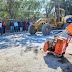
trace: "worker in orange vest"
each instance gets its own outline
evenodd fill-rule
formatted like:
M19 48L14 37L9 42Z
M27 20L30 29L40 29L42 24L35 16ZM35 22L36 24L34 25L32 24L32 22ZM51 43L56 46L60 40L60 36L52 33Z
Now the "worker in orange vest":
M55 41L57 42L57 38L59 38L59 37L64 35L64 34L68 33L72 35L72 18L67 18L66 22L68 25L65 30L57 35L53 36L55 37ZM47 41L44 45L43 51L46 52L48 48L51 44L50 39L49 41L50 43L47 43ZM55 46L57 44L55 43L53 46ZM67 46L68 46L68 45L67 44Z
M65 30L57 35L54 36L56 37L62 36L67 33L68 33L72 35L72 18L68 18L66 21L66 22L68 25Z

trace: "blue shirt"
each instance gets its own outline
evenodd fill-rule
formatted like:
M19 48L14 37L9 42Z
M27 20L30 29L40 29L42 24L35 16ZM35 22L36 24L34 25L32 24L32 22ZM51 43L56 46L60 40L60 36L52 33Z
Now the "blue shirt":
M0 23L0 27L2 27L2 23Z
M14 24L15 27L19 25L18 24L16 21Z

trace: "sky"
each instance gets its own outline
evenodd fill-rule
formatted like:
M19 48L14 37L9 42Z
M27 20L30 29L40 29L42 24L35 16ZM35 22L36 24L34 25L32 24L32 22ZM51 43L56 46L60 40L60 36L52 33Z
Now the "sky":
M39 1L44 1L42 0L36 0ZM47 1L51 1L49 0L44 0Z
M42 8L40 11L41 14L45 14L46 13L45 8ZM45 0L44 6L46 3L47 5L47 2L51 1L49 0ZM40 2L40 1L44 1L42 0L36 0Z

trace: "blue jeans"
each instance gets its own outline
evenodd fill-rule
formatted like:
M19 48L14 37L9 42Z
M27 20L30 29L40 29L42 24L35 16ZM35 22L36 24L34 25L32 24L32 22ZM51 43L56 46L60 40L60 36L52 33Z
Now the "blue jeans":
M14 26L11 26L10 29L11 32L14 32Z
M3 26L3 33L5 33L5 26Z
M28 29L28 27L26 27L26 32Z
M15 32L18 32L18 26L15 27Z
M2 36L2 27L0 27L0 32Z

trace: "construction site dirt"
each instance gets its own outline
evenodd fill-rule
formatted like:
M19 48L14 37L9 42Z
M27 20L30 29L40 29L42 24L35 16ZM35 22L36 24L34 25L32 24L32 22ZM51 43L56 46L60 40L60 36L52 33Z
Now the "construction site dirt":
M69 44L69 45L66 50L66 52L64 56L65 57L60 58L56 58L54 55L46 53L41 51L40 49L43 48L45 41L46 37L52 37L57 34L59 33L59 29L58 31L56 30L57 31L53 31L49 34L51 35L46 36L42 36L44 35L40 32L38 32L34 35L30 35L27 31L23 32L11 33L2 34L4 35L0 36L0 72L72 72L72 39L71 42ZM66 37L67 37L67 33L66 35L63 36Z

